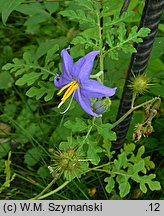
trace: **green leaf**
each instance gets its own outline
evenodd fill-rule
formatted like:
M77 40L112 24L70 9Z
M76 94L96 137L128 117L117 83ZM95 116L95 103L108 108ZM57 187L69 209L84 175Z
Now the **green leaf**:
M24 162L29 166L33 166L39 162L42 156L42 150L41 152L40 148L36 147L29 149L26 153L24 157Z
M11 148L10 144L8 143L0 143L0 158L1 158L7 155L9 152Z
M1 173L4 169L5 165L5 160L0 158L0 171Z
M99 153L101 153L103 151L101 147L97 145L97 142L89 142L88 147L87 156L88 160L90 160L92 164L96 165L100 162L100 158L98 154Z
M41 166L38 170L37 173L40 177L46 179L44 178L50 177L50 173L48 167L44 165L45 166Z
M67 128L72 130L72 132L79 132L86 131L88 127L86 123L82 120L79 118L75 118L75 120L69 120L64 123L64 126Z
M17 6L16 10L20 12L30 16L34 16L36 14L40 14L44 12L42 5L42 4L35 2L36 3L31 4L33 3L27 4L22 4L18 6ZM34 9L35 6L35 11Z
M103 136L104 139L108 139L108 140L112 141L116 140L116 133L112 131L111 132L112 126L112 124L106 123L107 124L97 125L96 126L99 134Z
M5 25L6 23L6 22L9 16L12 12L13 11L15 10L17 6L21 4L24 0L5 0L4 3L4 5L2 5L2 20Z
M85 8L86 9L90 11L94 11L93 3L94 4L92 1L93 0L84 0L86 1L82 0L75 0L78 5Z
M164 96L163 85L162 85L158 83L156 83L156 84L151 86L150 89L151 93L152 93L157 96L164 98Z
M124 144L124 150L128 153L130 153L134 151L136 146L134 143L129 143L131 144Z
M140 160L142 156L145 152L145 147L143 146L141 146L138 150L136 157L139 161Z
M108 56L113 59L118 60L118 50L123 50L123 52L128 53L132 53L136 52L136 50L132 45L131 43L134 42L139 43L143 41L143 39L142 38L147 36L149 34L150 30L147 28L141 28L138 32L138 28L137 26L133 26L129 35L126 38L127 30L124 24L121 24L118 29L116 33L116 30L112 28L111 32L107 32L106 35L106 41L108 44L110 48L109 51L107 51ZM118 40L114 39L114 35L116 35L117 33ZM116 44L115 41L118 41Z
M150 160L150 156L148 156L144 158L146 168L149 172L150 169L154 169L155 167L155 166L154 162Z
M58 51L59 47L61 47L61 45L64 46L66 45L67 39L64 37L60 37L60 38L49 40L47 40L41 43L40 44L36 52L36 57L35 55L36 60L43 56L43 55L47 54L48 50L52 49L53 48L55 52Z
M115 172L119 172L122 167L126 167L127 165L127 161L128 163L126 152L122 152L122 153L118 155L118 159L116 159L114 160L113 171Z
M44 2L44 4L46 8L50 13L51 14L57 11L59 7L59 2Z
M9 69L13 68L13 64L12 63L9 63L5 64L2 68L2 70L11 70Z
M12 82L13 80L11 76L8 71L4 71L0 72L0 89L6 89L10 87L11 87Z
M53 85L53 84L49 82L50 83L45 83L40 81L39 83L38 81L38 84L40 88L38 88L34 86L31 87L26 93L27 96L30 97L36 97L36 100L38 100L43 96L46 94L46 96L44 98L45 101L48 101L52 99L56 90Z
M128 169L128 170L127 174L132 176L136 174L137 174L144 169L145 165L145 162L142 158L140 161L136 163Z
M104 178L106 179L103 181L107 182L107 184L105 188L108 193L112 193L111 192L115 185L115 181L114 181L113 177L109 176L111 177Z
M131 186L129 182L128 183L129 178L125 175L118 175L116 179L119 184L119 188L120 192L119 193L121 197L122 198L126 196L130 191Z
M40 72L41 73L34 72L30 72L32 73L24 74L23 76L17 80L15 84L21 86L26 84L26 82L28 86L32 85L37 79L38 81L38 78L44 73Z
M10 187L10 183L14 180L15 176L15 172L12 176L11 173L11 168L10 170L11 161L11 150L8 155L8 158L5 162L5 167L4 174L6 175L5 182L1 185L0 189L0 193L2 193L2 191L8 187Z
M96 20L95 22L94 16L88 16L88 14L86 14L84 10L76 9L75 11L73 10L65 10L58 13L65 17L68 17L70 20L77 21L81 24L90 24L91 26L95 26L96 24Z
M153 181L153 180L156 176L157 175L153 174L148 175L140 176L136 174L137 175L135 175L131 178L140 184L140 188L144 194L145 192L146 194L147 190L146 183L149 186L150 190L154 191L155 190L160 190L161 188L160 183L157 181Z

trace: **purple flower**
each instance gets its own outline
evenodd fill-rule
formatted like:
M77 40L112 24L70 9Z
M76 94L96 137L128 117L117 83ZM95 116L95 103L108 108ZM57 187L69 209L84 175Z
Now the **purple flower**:
M91 73L95 57L101 52L99 51L93 51L81 58L75 63L73 63L73 59L72 58L67 51L67 49L63 49L61 53L62 61L62 72L61 76L57 75L55 76L54 80L54 84L59 90L58 95L64 91L65 92L58 107L58 108L66 101L68 97L72 95L72 96L80 105L85 112L91 115L96 117L100 117L101 115L96 114L92 109L91 105L90 98L94 98L109 97L114 95L116 91L116 88L109 88L107 87L95 80L92 80L89 78Z

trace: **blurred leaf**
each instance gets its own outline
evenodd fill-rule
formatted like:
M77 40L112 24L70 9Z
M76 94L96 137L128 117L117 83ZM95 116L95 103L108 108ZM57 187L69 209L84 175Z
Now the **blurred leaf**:
M157 96L164 98L164 91L163 90L164 86L158 83L154 84L156 85L152 85L150 89L151 93L152 93Z
M29 166L33 166L39 162L42 156L42 150L41 152L40 148L36 147L29 149L26 153L24 157L24 162Z
M8 137L11 131L11 129L10 125L6 124L7 123L0 122L0 138L3 137Z
M57 11L59 7L59 2L44 2L44 4L46 8L50 13L51 14Z
M12 82L13 80L11 76L8 71L4 71L0 72L0 89L6 89L10 87L11 87Z
M37 173L40 177L46 179L44 178L50 177L50 173L48 167L46 166L42 166L38 169Z
M2 5L2 20L5 25L6 23L6 22L9 16L12 12L13 11L15 10L17 6L21 4L24 0L7 0L3 1L5 3L3 4Z
M5 161L5 165L4 174L6 174L5 182L1 185L0 189L0 193L5 189L9 187L10 187L10 183L14 180L15 176L15 175L14 173L11 177L11 171L10 167L11 163L11 152L9 152L8 157L9 158Z
M11 148L10 144L8 143L0 143L0 158L1 158L7 155L9 152Z

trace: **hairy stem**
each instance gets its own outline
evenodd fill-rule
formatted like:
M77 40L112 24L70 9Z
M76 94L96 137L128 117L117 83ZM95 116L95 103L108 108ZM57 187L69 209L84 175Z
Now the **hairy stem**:
M32 198L32 200L36 200L40 198L38 197L41 197L52 185L56 182L57 178L55 178L40 192L42 193L39 193L36 197Z
M113 124L112 128L116 127L117 125L121 123L124 119L134 111L140 108L141 107L142 107L148 104L153 103L157 100L160 100L158 99L160 98L156 97L139 105L134 107L130 107L132 108L126 113L124 114L126 115L124 115L114 123Z
M50 196L56 193L62 189L68 184L71 182L69 181L65 181L63 184L54 190L46 194L45 194L42 196L37 197L37 200L40 200ZM35 200L35 198L32 198L32 200Z

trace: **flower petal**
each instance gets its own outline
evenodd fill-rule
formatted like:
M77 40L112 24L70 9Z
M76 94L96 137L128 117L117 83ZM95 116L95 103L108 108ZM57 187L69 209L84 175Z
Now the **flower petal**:
M72 58L67 51L67 49L63 49L61 52L62 62L62 74L63 74L71 79L72 77L73 64L73 60Z
M109 97L114 95L116 91L117 88L111 88L107 87L95 80L89 80L87 81L83 83L82 82L81 88L81 92L82 94L87 96L89 98L94 98L107 97L107 96Z
M60 89L64 86L71 82L73 81L68 77L63 75L65 74L62 74L61 76L57 74L54 79L54 85L59 89Z
M101 52L99 51L93 51L89 53L88 54L81 58L74 64L73 68L73 72L72 74L74 79L78 79L79 84L80 83L84 81L82 80L86 80L89 79L90 74L93 66L94 60L96 56L97 55Z
M96 117L100 117L102 115L99 115L93 112L91 108L91 103L89 98L84 95L81 94L80 89L81 88L78 88L75 93L74 97L75 99L79 104L85 112L91 115Z

